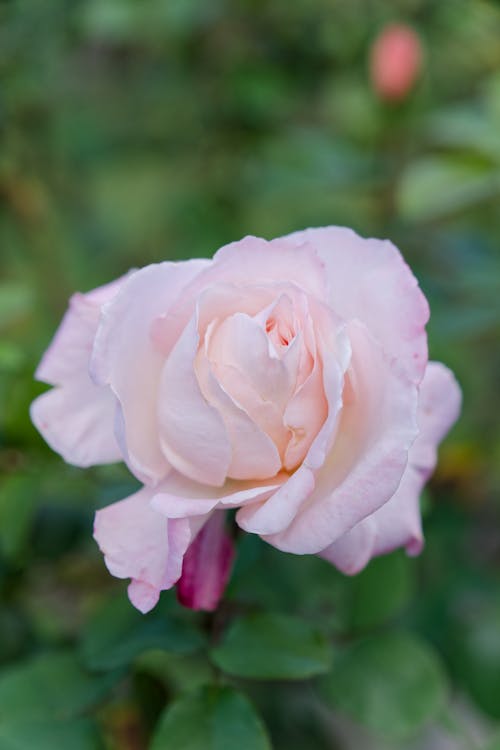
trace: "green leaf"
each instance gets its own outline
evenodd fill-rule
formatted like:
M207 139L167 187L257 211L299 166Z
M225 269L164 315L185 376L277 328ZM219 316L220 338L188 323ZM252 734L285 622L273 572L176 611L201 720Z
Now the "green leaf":
M484 597L473 591L463 595L455 605L459 617L453 621L453 630L450 636L451 651L450 656L454 670L462 683L482 710L488 713L496 719L500 719L500 603L491 593Z
M178 700L164 712L152 742L151 750L234 750L270 750L270 744L263 724L245 696L228 687L208 686Z
M493 737L492 737L483 749L484 750L500 750L500 734L497 734Z
M337 666L323 682L326 697L333 707L344 712L373 732L392 739L402 740L415 733L442 710L446 696L446 682L440 663L427 645L409 634L394 632L366 639L349 648L340 658Z
M187 622L166 614L160 610L144 615L137 612L124 595L120 594L117 598L107 599L84 629L81 650L83 660L87 667L94 670L109 670L128 665L140 654L151 649L160 649L175 653L192 653L201 647L204 642L203 635Z
M0 550L8 559L15 558L24 548L28 540L37 503L37 492L38 482L33 476L13 475L1 484L0 489Z
M116 678L115 674L104 677L88 675L80 666L75 656L68 652L43 653L29 661L3 671L0 675L0 726L13 724L17 721L33 721L40 722L70 719L96 704L110 688Z
M100 746L94 725L89 720L73 720L67 723L61 723L42 721L35 722L19 720L0 722L0 750L25 750L29 749L44 750L68 749L75 750L98 750Z
M458 160L448 157L428 157L412 164L406 170L399 185L398 198L399 209L403 217L410 220L425 221L443 217L450 213L469 207L500 193L500 172L496 169L475 161Z
M382 556L371 561L368 567L353 579L352 584L351 626L356 629L363 629L372 627L384 622L399 612L409 600L413 591L412 562L403 552L399 551L390 555Z
M275 614L259 614L238 619L229 629L220 645L211 650L212 661L221 669L236 676L259 679L304 679L323 673L329 669L331 658L331 649L325 636L316 628L305 621L294 617Z
M29 287L23 284L14 282L2 282L0 285L0 330L5 329L10 325L16 322L31 311L33 304L33 292Z

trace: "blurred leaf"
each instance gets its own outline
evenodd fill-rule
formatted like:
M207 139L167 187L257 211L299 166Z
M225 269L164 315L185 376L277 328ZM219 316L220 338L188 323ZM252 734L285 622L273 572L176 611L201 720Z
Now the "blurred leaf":
M0 371L9 372L19 370L25 361L25 354L20 346L8 341L0 341Z
M472 110L470 106L458 107L451 110L434 114L430 119L429 132L432 139L437 144L458 149L468 150L482 154L496 162L500 161L500 139L498 133L498 125L485 117L482 113Z
M54 750L58 749L85 750L100 750L101 746L95 728L89 720L74 720L69 723L58 723L41 720L37 721L25 721L21 718L14 722L8 719L0 722L0 750Z
M96 704L110 688L116 680L116 675L108 675L104 677L88 675L80 666L75 656L68 652L49 652L40 655L29 661L4 670L0 674L0 726L18 721L33 721L40 722L70 719Z
M433 653L425 643L406 633L393 632L363 640L349 648L340 656L336 667L323 682L324 692L334 709L343 711L370 730L388 738L402 740L416 733L442 709L446 698L446 681L440 664Z
M10 325L31 311L33 304L33 293L31 289L24 284L13 282L2 282L0 285L0 330L5 329Z
M147 674L180 693L205 685L210 682L213 672L213 668L203 655L197 654L176 654L157 649L149 650L136 659L135 666L136 670Z
M498 735L490 739L490 741L486 744L482 750L500 750L500 734L498 734Z
M260 614L241 618L235 621L224 636L222 643L211 651L212 660L221 669L231 674L246 678L265 679L305 679L327 671L331 662L331 649L325 636L316 628L305 621L294 617L275 614Z
M398 205L403 218L420 221L428 221L471 206L494 196L500 193L500 171L489 166L473 161L458 160L451 157L436 157L425 157L410 165L403 174L398 189Z
M0 486L0 550L8 559L15 558L24 548L28 540L28 536L30 532L37 503L37 478L30 476L25 476L17 474L8 478Z
M352 581L352 595L351 624L353 628L360 629L369 628L382 623L399 612L409 600L413 592L414 584L410 559L401 550L390 555L386 555L373 559L366 569L356 576Z
M209 686L180 699L167 709L162 718L152 741L151 750L231 750L236 747L240 750L270 750L270 744L262 722L245 696L228 687Z
M150 649L161 649L176 653L191 653L201 647L204 641L203 636L191 625L184 621L158 611L145 615L138 613L122 593L119 597L108 598L84 628L81 646L82 657L87 667L94 670L108 670L128 665L140 654Z
M18 613L15 609L3 605L0 609L0 663L11 659L21 653L28 638L29 632L28 626L24 617Z
M462 593L454 604L455 614L451 627L449 655L458 677L481 709L495 718L500 720L500 601L490 592L480 593L476 588Z

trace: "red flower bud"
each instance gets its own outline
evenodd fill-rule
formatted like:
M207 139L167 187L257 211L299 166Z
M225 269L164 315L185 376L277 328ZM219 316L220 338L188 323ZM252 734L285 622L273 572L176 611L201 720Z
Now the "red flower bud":
M414 30L403 24L387 25L375 40L371 50L370 71L373 87L380 98L388 100L400 100L406 97L413 86L421 68L422 60L422 48L419 36Z

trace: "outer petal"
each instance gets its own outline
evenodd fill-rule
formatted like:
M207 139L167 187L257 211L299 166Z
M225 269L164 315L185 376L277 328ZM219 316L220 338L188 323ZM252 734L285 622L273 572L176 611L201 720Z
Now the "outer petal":
M156 605L161 591L171 588L181 575L183 557L190 543L209 515L190 519L184 519L180 522L171 522L151 507L151 498L156 490L146 487L126 499L115 503L97 512L95 517L94 536L105 557L105 562L111 574L119 578L132 578L129 588L129 597L134 606L146 613Z
M376 524L373 518L375 513L355 526L335 542L320 553L319 555L333 564L344 573L354 575L364 568L371 558L373 552L376 533Z
M280 549L301 554L319 552L341 537L364 518L370 515L392 497L400 482L406 466L409 448L416 436L417 388L389 363L378 345L361 323L351 323L348 328L353 352L352 362L344 392L344 407L335 442L320 470L318 456L315 488L289 526L277 534L265 535L265 539Z
M404 545L410 555L415 555L420 552L423 544L419 503L419 495L436 466L438 445L458 418L461 405L461 391L451 371L440 363L430 362L420 387L418 419L420 432L410 450L408 466L400 485L391 500L373 515L377 528L373 555L382 554Z
M184 288L198 273L209 265L211 261L194 260L180 263L167 262L148 266L134 273L129 277L112 303L106 306L96 338L91 362L92 374L96 383L109 385L119 401L121 414L118 422L117 438L131 469L139 479L148 483L158 482L166 473L169 467L160 447L157 424L157 403L159 382L165 355L165 351L160 351L151 334L153 321L174 307ZM167 350L172 343L164 344Z
M149 507L152 489L144 488L128 498L113 504L97 512L95 517L94 536L105 557L105 562L111 574L119 578L131 578L132 582L129 591L129 595L134 606L144 612L154 607L158 600L160 591L173 585L167 566L168 539L167 534L167 521Z
M427 363L427 340L425 329L429 316L428 304L415 278L396 247L388 241L361 238L349 228L333 227L309 229L289 235L286 240L296 245L306 242L314 248L324 263L329 283L329 298L334 311L346 320L357 319L364 323L389 355L397 358L405 372L416 384L422 379Z
M223 509L236 508L248 504L260 502L271 496L285 480L286 474L273 478L272 483L258 482L243 482L229 481L222 487L207 487L192 481L176 472L172 472L157 490L151 502L153 508L170 519L185 519L205 515L216 509Z
M324 300L327 289L325 278L324 263L312 245L297 241L293 247L281 238L269 242L258 237L248 236L223 247L215 254L213 268L206 273L206 280L213 273L217 280L248 284L249 279L254 283L275 281L292 283Z
M423 544L419 497L425 483L435 467L437 458L436 451L438 445L458 417L461 401L460 389L451 372L441 364L430 362L420 388L418 419L420 432L410 450L408 466L403 476L401 483L392 498L378 510L358 524L349 532L320 554L346 573L355 573L362 569L373 556L387 553L403 545L410 555L420 554Z
M112 393L107 387L97 387L90 378L88 370L90 353L96 332L102 304L114 297L122 283L122 279L85 294L76 294L71 298L68 310L52 342L41 361L36 373L36 378L57 387L36 399L31 406L31 419L48 444L68 462L82 467L121 460L121 454L113 433L116 403Z
M225 530L225 512L215 512L196 536L184 556L182 574L177 584L177 592L179 600L183 605L195 610L212 611L216 609L228 581L235 553L232 539Z

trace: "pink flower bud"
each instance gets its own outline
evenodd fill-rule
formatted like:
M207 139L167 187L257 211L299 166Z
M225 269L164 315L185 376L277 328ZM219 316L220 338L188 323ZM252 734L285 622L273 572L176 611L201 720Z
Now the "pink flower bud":
M219 511L214 513L201 529L189 547L183 559L182 575L177 584L177 595L181 604L195 610L215 611L224 592L231 571L234 554L234 545L224 526L225 520L225 513Z
M422 48L420 39L416 32L408 26L400 24L386 26L375 40L371 50L370 71L373 87L380 98L393 101L404 99L413 86L421 70L422 58Z

